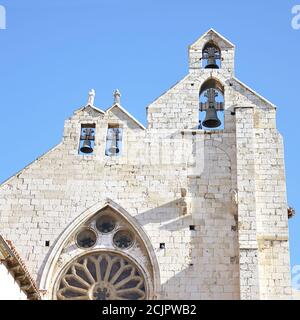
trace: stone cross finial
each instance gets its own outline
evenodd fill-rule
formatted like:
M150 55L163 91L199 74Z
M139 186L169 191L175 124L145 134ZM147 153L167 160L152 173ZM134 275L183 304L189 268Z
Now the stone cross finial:
M114 103L120 104L120 100L121 94L119 90L117 89L116 89L113 94L114 96Z
M88 102L87 104L89 105L94 106L95 95L95 91L96 90L92 89L89 91L88 98Z

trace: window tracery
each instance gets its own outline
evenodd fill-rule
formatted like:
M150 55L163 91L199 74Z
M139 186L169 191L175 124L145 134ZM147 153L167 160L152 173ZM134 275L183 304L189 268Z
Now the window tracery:
M146 273L144 268L138 265L141 261L145 261L142 254L139 259L133 259L130 257L143 250L142 248L139 237L129 223L123 218L119 217L117 213L107 207L100 211L87 221L71 236L64 249L64 261L69 261L69 263L59 264L60 272L55 285L55 298L61 300L142 300L147 298L148 294L147 288L148 284L145 280ZM65 259L67 255L69 258Z
M79 258L69 265L61 277L59 283L59 288L57 292L57 298L60 300L142 300L146 299L146 289L145 280L139 268L131 261L127 258L115 253L105 253L101 252L99 253L89 254Z

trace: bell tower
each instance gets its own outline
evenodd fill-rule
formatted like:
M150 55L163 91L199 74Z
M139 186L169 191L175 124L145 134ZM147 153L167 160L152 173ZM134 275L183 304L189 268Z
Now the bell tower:
M90 300L119 299L176 299L180 300L291 299L291 286L289 256L288 211L285 176L283 140L276 126L276 106L239 80L234 75L234 45L211 29L189 47L189 70L184 77L151 103L147 109L148 126L146 128L122 106L120 90L115 90L113 104L103 111L95 106L95 90L89 91L88 102L65 121L64 132L61 143L2 184L0 190L0 234L12 240L28 264L30 272L48 299L86 299Z
M235 46L215 30L211 29L189 47L189 72L185 77L152 103L148 108L148 130L162 139L168 138L169 132L182 137L181 144L189 145L192 151L187 163L186 184L181 186L187 189L185 200L193 219L202 221L204 227L212 235L216 230L215 225L210 225L210 221L223 226L225 236L222 241L219 233L214 235L215 239L212 248L223 247L225 240L232 250L230 260L232 265L225 267L231 275L238 274L238 279L233 277L231 281L238 286L239 299L283 299L291 297L288 231L288 222L284 160L284 150L282 138L276 127L276 106L235 77Z
M217 70L217 72L221 72L225 77L230 77L234 76L234 64L235 46L230 42L218 33L213 29L211 29L201 37L189 47L189 69L191 73L196 73L200 71L202 72L209 73L213 70Z

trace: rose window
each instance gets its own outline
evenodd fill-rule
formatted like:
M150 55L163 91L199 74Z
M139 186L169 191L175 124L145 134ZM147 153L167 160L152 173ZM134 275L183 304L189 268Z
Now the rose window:
M120 255L112 253L96 253L81 257L74 261L64 272L59 281L59 286L57 296L58 300L142 300L146 299L145 280L140 270L134 263Z

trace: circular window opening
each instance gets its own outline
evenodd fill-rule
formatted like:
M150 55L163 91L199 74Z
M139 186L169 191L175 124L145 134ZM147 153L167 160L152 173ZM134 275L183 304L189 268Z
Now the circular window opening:
M96 228L97 228L99 232L104 233L108 233L112 232L115 228L116 223L114 218L113 218L110 216L100 216L96 222Z
M60 300L145 300L147 296L146 283L143 275L139 267L130 260L114 253L104 252L90 254L78 258L65 269L57 285L57 299Z
M89 248L93 247L96 243L97 237L96 233L93 230L89 229L84 229L77 234L76 239L77 245L82 248Z
M113 242L115 246L121 249L126 249L132 246L134 241L134 239L132 233L127 230L120 230L114 235Z

